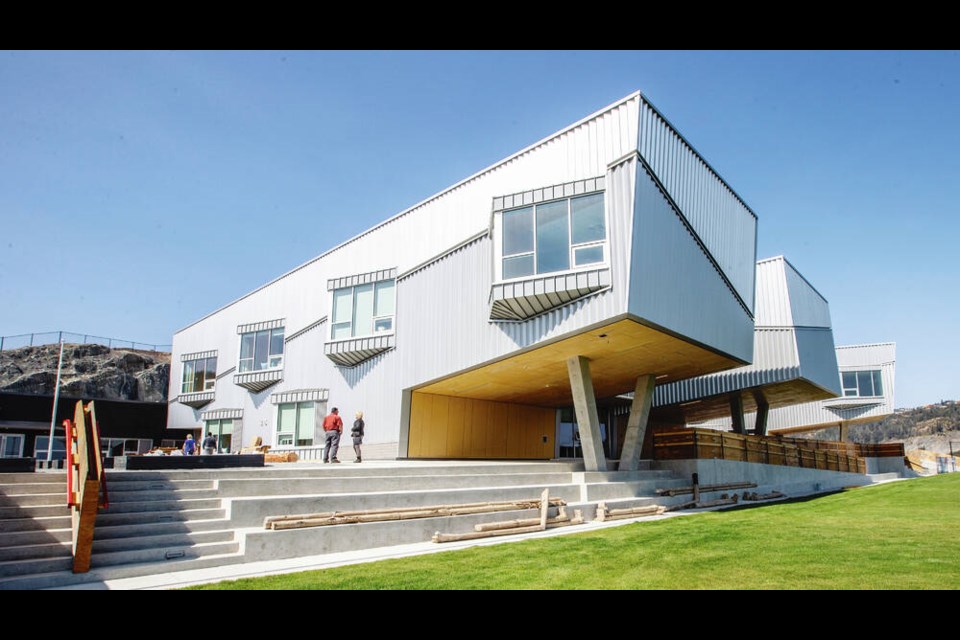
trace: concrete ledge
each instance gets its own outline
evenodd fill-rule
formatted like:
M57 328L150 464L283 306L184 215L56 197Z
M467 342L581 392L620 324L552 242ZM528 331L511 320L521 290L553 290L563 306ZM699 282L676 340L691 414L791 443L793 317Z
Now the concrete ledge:
M37 463L34 458L0 458L0 473L31 473L35 471Z
M159 470L182 469L215 469L264 466L264 454L224 454L218 455L183 456L119 456L114 458L114 470Z
M447 533L472 533L474 524L537 517L537 510L515 510L502 512L346 525L338 525L279 531L253 531L245 533L245 561L252 562L367 549L430 541L436 531ZM556 515L556 508L551 508L551 516ZM572 516L572 510L567 513Z
M328 495L233 498L224 500L232 527L261 527L265 517L273 516L340 511L428 506L471 503L487 501L538 500L543 488L549 488L550 496L562 498L569 502L580 501L580 485L539 485L535 487L504 487L400 492L356 493Z
M865 475L855 473L819 470L807 468L715 459L655 461L654 468L672 470L689 481L693 473L698 473L700 484L718 484L742 482L753 482L760 486L769 486L789 493L785 488L796 485L810 485L808 491L819 492L847 486L871 484L871 480Z

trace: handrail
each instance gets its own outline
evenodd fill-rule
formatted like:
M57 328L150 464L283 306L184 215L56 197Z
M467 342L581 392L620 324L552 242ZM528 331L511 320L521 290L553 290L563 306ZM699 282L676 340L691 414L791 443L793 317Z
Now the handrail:
M114 348L160 352L169 352L173 349L171 344L157 344L100 336L62 331L52 331L50 332L37 332L4 336L0 336L0 352L8 350L32 346L38 346L63 342L69 344L98 344Z
M107 505L105 474L100 450L99 433L93 401L84 406L82 401L78 401L75 408L73 423L65 422L67 441L68 477L68 505L71 509L73 569L75 574L89 571L96 516L99 508Z

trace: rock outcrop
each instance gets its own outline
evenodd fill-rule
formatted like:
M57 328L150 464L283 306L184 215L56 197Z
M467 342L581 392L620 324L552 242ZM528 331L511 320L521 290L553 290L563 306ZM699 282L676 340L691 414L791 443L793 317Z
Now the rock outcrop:
M170 372L170 357L169 353L114 349L96 344L67 344L64 348L64 357L61 375L61 394L86 399L99 399L162 402L166 401ZM0 351L0 391L36 395L53 395L56 379L59 345L54 344Z

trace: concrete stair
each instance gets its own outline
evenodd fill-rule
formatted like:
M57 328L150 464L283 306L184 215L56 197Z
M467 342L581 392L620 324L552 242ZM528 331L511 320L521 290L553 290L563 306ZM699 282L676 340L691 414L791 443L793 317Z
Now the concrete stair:
M477 523L534 516L535 510L343 525L270 532L261 527L266 516L338 511L536 499L544 488L568 502L568 514L579 508L588 521L594 518L598 501L612 508L688 502L691 496L659 497L655 490L690 485L689 477L672 470L652 469L647 462L636 472L584 472L581 464L569 462L531 463L437 463L398 465L319 465L299 464L265 468L152 472L108 471L109 509L98 514L90 573L71 574L69 517L63 505L66 479L62 473L24 474L22 480L0 475L0 589L45 588L254 561L282 559L427 541L435 531L458 533L471 531ZM723 491L703 493L703 500L718 499Z

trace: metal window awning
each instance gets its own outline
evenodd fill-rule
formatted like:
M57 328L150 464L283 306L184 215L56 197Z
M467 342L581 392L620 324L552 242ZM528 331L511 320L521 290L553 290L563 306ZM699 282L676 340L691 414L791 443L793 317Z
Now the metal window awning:
M217 350L210 350L206 351L182 354L180 358L181 362L211 358L216 357L218 353Z
M491 289L491 301L490 320L525 320L533 317L610 287L611 277L609 266L599 269L568 274L538 276L514 282L494 284Z
M207 411L201 413L201 419L204 421L210 420L233 419L241 419L243 414L243 408L225 408L223 409L219 409Z
M234 383L255 392L260 392L281 381L283 377L283 372L281 368L277 370L254 372L241 373L234 375Z
M271 404L276 404L300 402L324 402L328 400L329 390L327 389L315 388L317 389L303 389L280 392L271 394L270 398Z
M277 328L283 327L285 323L285 319L282 318L273 320L247 324L238 325L236 333L241 334Z
M327 284L328 291L368 283L386 280L395 279L397 274L396 268L382 270L338 278L328 279Z
M195 408L203 407L213 401L215 397L215 391L207 391L204 392L181 394L177 397L177 402Z
M357 365L395 347L395 335L353 339L326 343L324 349L325 355L337 365L347 367L352 367Z

